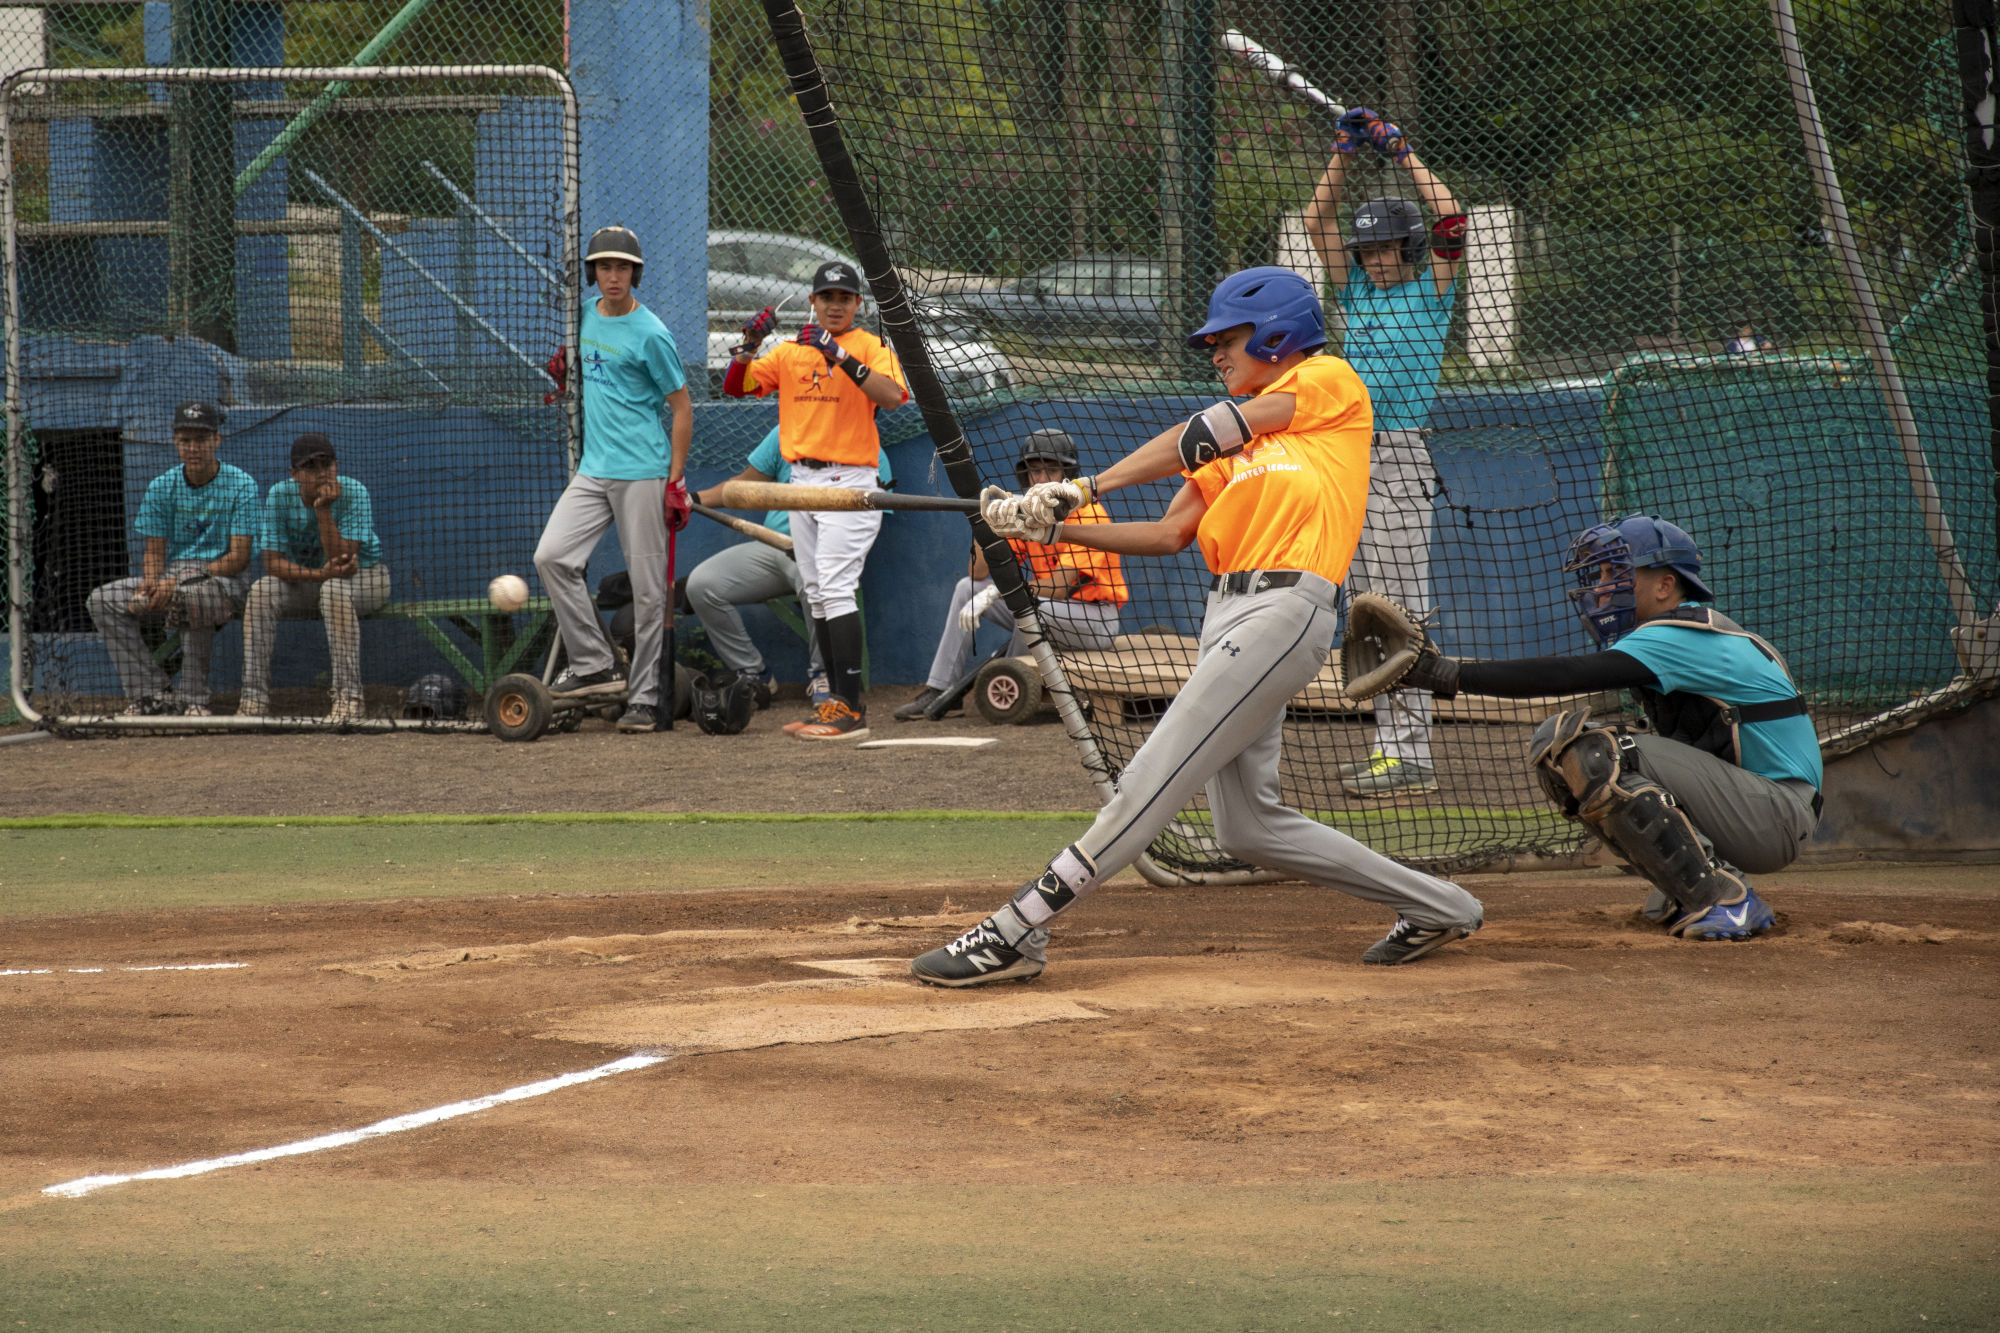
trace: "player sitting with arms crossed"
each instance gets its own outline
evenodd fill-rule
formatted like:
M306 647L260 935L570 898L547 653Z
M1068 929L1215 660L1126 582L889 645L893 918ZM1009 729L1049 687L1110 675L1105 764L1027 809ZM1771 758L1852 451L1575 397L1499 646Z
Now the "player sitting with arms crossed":
M1463 693L1515 698L1628 689L1639 695L1651 732L1593 723L1583 710L1560 712L1539 725L1528 746L1528 761L1552 800L1569 816L1585 823L1654 886L1644 914L1686 940L1744 939L1772 928L1775 916L1742 874L1776 872L1792 862L1818 822L1822 769L1815 728L1781 657L1771 645L1703 603L1715 598L1700 576L1700 552L1686 531L1657 517L1638 515L1587 530L1574 540L1564 567L1578 580L1570 595L1603 650L1593 655L1466 661L1441 656L1404 611L1381 602L1352 611L1343 660L1363 647L1349 692L1358 694L1391 677L1445 699ZM1368 680L1357 669L1380 663Z
M805 606L800 569L795 556L759 541L749 540L730 546L703 561L685 580L687 608L700 617L715 655L738 676L748 680L760 709L769 706L775 681L744 625L738 606L760 604L776 598L796 595ZM745 467L728 481L791 483L792 466L781 454L779 428L774 427L747 458ZM831 697L816 635L809 645L809 696L815 708ZM789 537L791 511L769 510L762 525ZM880 456L878 478L881 489L893 488L893 474L885 451ZM697 502L714 508L720 500L720 483L697 494ZM720 689L727 681L710 683Z
M1265 267L1234 274L1219 285L1189 346L1209 347L1226 392L1249 403L1219 402L1144 444L1094 479L1043 483L1016 498L989 487L982 515L997 535L1045 544L1061 541L1126 555L1171 556L1197 540L1213 575L1195 670L1119 778L1115 794L1086 833L996 912L957 939L914 960L911 971L922 981L951 987L1034 977L1043 971L1050 920L1134 860L1205 786L1217 841L1227 855L1395 908L1395 928L1362 955L1367 963L1408 963L1481 926L1482 905L1461 887L1401 865L1281 803L1279 765L1285 707L1324 667L1334 634L1339 587L1355 551L1366 503L1371 416L1367 391L1345 360L1315 354L1326 341L1322 306L1308 283L1288 269ZM1178 474L1187 479L1160 521L1075 525L1060 521L1109 491Z
M673 334L633 295L644 269L637 235L615 224L595 233L585 256L585 276L601 293L584 301L580 331L583 408L583 457L546 523L533 559L558 623L570 663L549 689L559 698L615 694L628 688L616 670L616 654L586 587L585 572L592 551L614 521L631 581L635 630L626 707L617 723L619 732L652 732L657 725L663 645L671 593L667 574L668 530L684 527L691 511L683 474L692 436L691 396ZM663 406L672 409L671 444L660 420Z
M1341 352L1368 388L1374 413L1368 510L1348 592L1373 589L1421 615L1430 608L1430 551L1434 502L1442 488L1425 439L1456 297L1455 276L1463 251L1466 219L1445 183L1420 161L1400 129L1364 107L1342 115L1326 171L1305 214L1305 227L1329 275L1346 274L1338 299L1346 320ZM1343 789L1352 798L1386 798L1436 789L1429 699L1418 692L1406 700L1385 695L1376 699L1374 748L1368 759L1340 766ZM1338 231L1338 212L1350 159L1363 144L1406 173L1423 205L1401 197L1366 201L1355 209L1351 237L1343 244ZM1426 228L1425 207L1437 219Z
M186 402L176 409L172 439L182 464L149 484L134 528L145 539L141 575L112 581L93 590L86 606L111 658L127 700L123 715L137 716L179 712L189 716L209 716L211 652L217 631L239 612L245 593L245 577L257 528L258 495L255 480L239 468L217 461L222 418L219 408L207 402ZM182 660L178 687L169 698L169 681L144 641L141 620L157 620L180 633Z
M842 261L830 261L816 271L810 296L813 319L796 337L759 358L755 351L776 320L768 309L744 327L745 343L735 350L723 387L730 396L779 394L780 453L807 484L869 491L877 485L880 451L876 412L898 406L909 398L894 354L877 336L853 326L862 302L859 275ZM869 735L861 695L864 638L857 596L866 557L881 529L881 511L800 511L793 513L792 534L804 597L833 693L808 720L787 725L785 730L805 740L863 740Z
M1018 540L1010 543L1040 603L1037 613L1050 644L1061 651L1112 648L1119 630L1120 607L1129 599L1118 556L1074 544L1036 545ZM964 674L981 616L1007 630L1015 629L1014 615L999 599L980 549L973 548L968 576L957 582L925 689L894 711L898 721L917 718ZM1014 473L1020 487L1077 478L1080 469L1077 447L1066 431L1046 429L1033 432L1024 440ZM1104 507L1094 500L1065 520L1072 524L1110 522ZM1016 656L1027 651L1017 632L1011 651Z

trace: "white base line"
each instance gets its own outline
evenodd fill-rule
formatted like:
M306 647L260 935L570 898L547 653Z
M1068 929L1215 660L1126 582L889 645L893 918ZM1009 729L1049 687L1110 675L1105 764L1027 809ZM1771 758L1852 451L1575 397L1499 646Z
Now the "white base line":
M0 977L14 976L66 974L98 974L110 971L127 972L195 971L238 969L247 968L249 964L238 962L212 963L180 965L154 965L107 967L12 969L0 970Z
M128 1174L95 1175L46 1187L40 1192L51 1197L78 1198L107 1187L142 1180L184 1178L239 1166L342 1147L372 1138L427 1126L511 1102L532 1098L583 1083L664 1063L668 1056L639 1053L587 1070L562 1075L478 1098L399 1116L356 1129L341 1131L278 1146Z

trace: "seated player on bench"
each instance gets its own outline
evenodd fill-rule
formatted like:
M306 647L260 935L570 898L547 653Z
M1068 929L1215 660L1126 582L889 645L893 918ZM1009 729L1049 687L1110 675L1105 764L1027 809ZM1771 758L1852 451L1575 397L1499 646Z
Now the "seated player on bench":
M738 676L749 678L759 709L770 706L775 680L749 635L737 607L795 595L805 609L803 582L795 557L757 540L744 540L709 557L687 576L676 593L685 597L685 608L700 617L715 655ZM744 468L729 480L787 483L793 481L791 462L782 456L779 428L774 427L748 457ZM814 708L831 697L816 635L809 644L809 698ZM790 511L773 509L766 513L763 526L790 536ZM877 458L880 488L893 489L893 474L886 450ZM714 508L719 500L720 484L698 493L696 501ZM720 690L727 680L710 682Z
M270 668L278 620L323 620L331 658L332 698L329 722L357 722L366 718L360 663L360 618L378 610L389 601L391 579L374 526L369 492L358 480L340 477L332 441L323 433L309 432L296 438L291 451L291 479L274 484L266 496L258 543L266 573L252 586L245 609L244 667L239 716L268 716Z
M1654 886L1643 913L1683 939L1745 939L1773 928L1774 915L1743 874L1776 872L1792 862L1818 822L1822 768L1815 729L1783 659L1770 644L1703 603L1715 598L1700 576L1701 556L1689 533L1657 517L1637 515L1591 528L1575 538L1564 566L1578 581L1570 595L1603 650L1593 655L1462 661L1440 655L1424 641L1401 684L1429 690L1440 699L1463 693L1515 698L1628 689L1637 693L1651 727L1647 732L1593 722L1579 709L1545 719L1529 742L1528 760L1550 797L1567 815L1586 824ZM1404 625L1350 622L1349 641L1375 631L1390 654Z
M1045 546L1016 541L1009 542L1040 602L1038 613L1049 644L1060 650L1109 649L1119 632L1120 608L1129 598L1117 555L1067 543ZM1015 619L993 585L982 553L974 547L968 575L956 584L936 653L924 689L893 712L896 719L906 721L923 717L941 696L963 680L981 617L1005 629L1015 630ZM1077 446L1065 431L1044 428L1026 437L1014 472L1022 491L1037 483L1076 479L1080 471ZM1093 501L1064 521L1073 524L1110 522L1102 503ZM1017 656L1027 651L1017 631L1009 653Z
M241 610L257 520L257 487L247 472L217 460L222 418L219 408L208 402L187 402L176 409L172 440L182 464L149 484L134 528L145 540L141 574L103 584L90 594L86 605L116 669L126 699L123 715L209 715L211 650L217 631ZM180 634L182 664L176 689L144 641L141 621L155 621Z

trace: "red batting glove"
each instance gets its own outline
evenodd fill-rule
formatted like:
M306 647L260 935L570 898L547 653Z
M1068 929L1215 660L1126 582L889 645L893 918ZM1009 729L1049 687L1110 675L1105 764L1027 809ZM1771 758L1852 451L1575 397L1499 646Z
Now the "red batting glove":
M767 306L741 327L745 346L754 351L765 337L769 335L775 327L777 317L774 307Z
M801 330L795 341L820 353L830 367L845 359L847 354L830 333L815 324L808 323Z
M547 372L555 384L555 389L543 397L544 406L553 404L567 392L567 381L566 348L559 346L549 359L546 365Z
M684 478L667 480L664 495L664 515L666 524L670 532L678 532L687 526L692 514L692 502Z

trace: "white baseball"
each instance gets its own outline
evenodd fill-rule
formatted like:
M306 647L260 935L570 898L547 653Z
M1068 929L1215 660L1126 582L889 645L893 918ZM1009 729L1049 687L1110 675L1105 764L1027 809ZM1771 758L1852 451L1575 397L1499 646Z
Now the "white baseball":
M489 584L488 593L489 600L494 607L503 612L519 611L529 599L529 588L524 579L515 574L504 574L494 578Z

